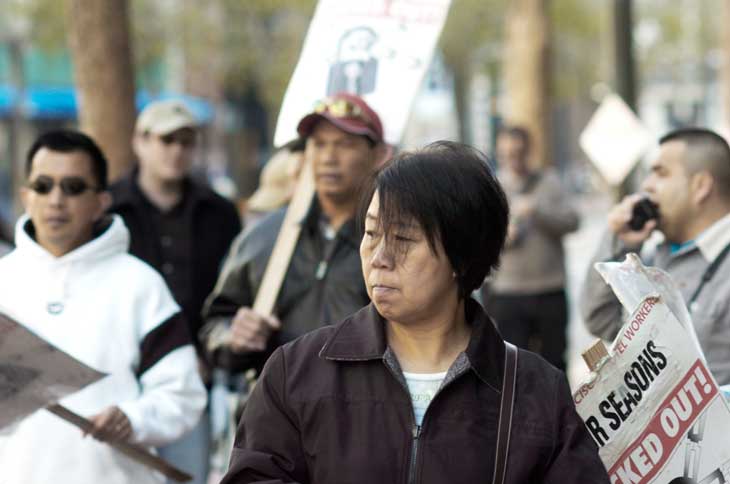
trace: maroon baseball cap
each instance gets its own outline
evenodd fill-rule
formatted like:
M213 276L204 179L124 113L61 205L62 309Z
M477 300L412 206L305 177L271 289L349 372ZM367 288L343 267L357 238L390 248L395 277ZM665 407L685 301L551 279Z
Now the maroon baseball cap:
M328 121L347 133L365 136L377 144L383 141L383 128L379 117L375 111L360 97L349 93L341 92L318 102L311 113L302 118L297 127L298 134L304 138L308 137L312 132L316 124L323 119Z

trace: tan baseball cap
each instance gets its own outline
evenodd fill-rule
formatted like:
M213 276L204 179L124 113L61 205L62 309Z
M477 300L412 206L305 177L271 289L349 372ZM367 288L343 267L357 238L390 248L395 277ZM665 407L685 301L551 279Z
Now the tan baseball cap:
M198 122L190 110L186 107L184 103L178 100L163 100L149 103L138 116L135 129L139 133L150 133L163 136L171 133L179 129L186 128L194 129L198 126Z

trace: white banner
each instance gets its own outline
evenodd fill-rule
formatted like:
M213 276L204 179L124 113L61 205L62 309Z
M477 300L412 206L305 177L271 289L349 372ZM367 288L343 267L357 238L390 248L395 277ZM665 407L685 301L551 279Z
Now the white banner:
M311 23L300 58L284 98L273 143L278 147L297 136L296 127L300 119L311 111L316 101L338 92L346 91L362 96L380 116L384 126L386 141L395 144L399 143L406 124L411 105L430 62L436 42L447 16L450 0L320 0Z

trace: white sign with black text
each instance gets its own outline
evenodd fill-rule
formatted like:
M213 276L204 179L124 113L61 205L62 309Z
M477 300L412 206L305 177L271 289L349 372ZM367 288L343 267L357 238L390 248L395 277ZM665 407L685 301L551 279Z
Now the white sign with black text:
M411 105L430 62L438 38L447 16L450 0L319 0L314 16L311 22L301 55L285 95L276 128L274 143L277 147L296 137L296 127L300 119L311 111L316 101L343 91L359 95L365 99L381 117L385 130L386 141L394 144L399 142L406 124Z

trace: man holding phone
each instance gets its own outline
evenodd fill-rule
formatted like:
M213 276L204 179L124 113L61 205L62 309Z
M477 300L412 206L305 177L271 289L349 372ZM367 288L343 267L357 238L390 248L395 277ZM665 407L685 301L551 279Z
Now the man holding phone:
M645 264L656 266L668 272L678 285L690 311L698 338L714 376L721 385L730 383L730 278L718 274L730 271L730 257L725 257L730 250L730 148L725 140L713 131L699 128L685 128L670 132L660 139L660 152L641 188L644 194L633 194L626 197L608 213L608 233L589 267L580 303L582 316L590 332L605 339L614 339L623 322L621 305L593 267L593 263L604 261L622 261L628 252L639 253ZM650 205L647 219L641 223L641 205L647 197L656 207L657 213L652 214ZM647 241L655 230L660 231L664 239L654 244Z

